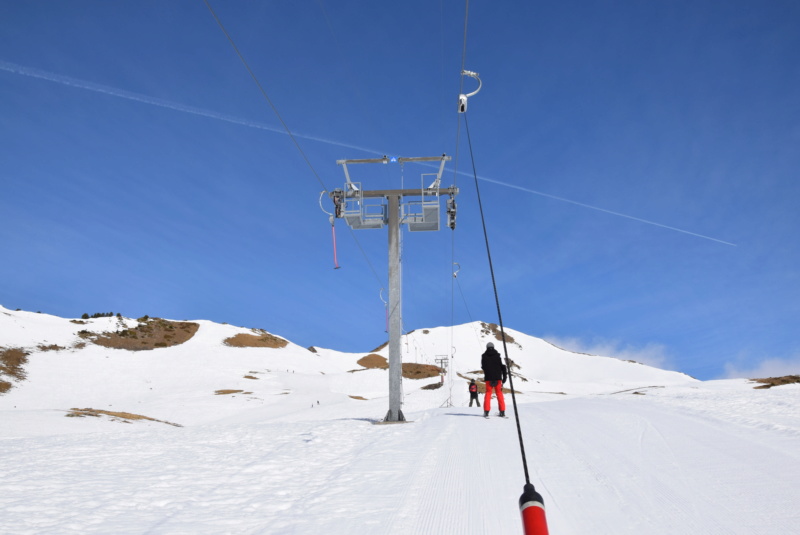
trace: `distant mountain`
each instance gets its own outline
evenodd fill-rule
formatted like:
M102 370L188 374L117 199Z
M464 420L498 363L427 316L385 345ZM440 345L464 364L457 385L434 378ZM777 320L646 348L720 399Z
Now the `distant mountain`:
M386 371L387 345L360 353L346 353L318 347L304 348L268 331L214 323L206 320L176 321L154 318L101 317L86 319L69 319L0 307L0 407L12 405L18 409L68 412L76 408L140 414L156 421L190 425L228 418L235 420L240 412L267 406L279 413L308 409L319 402L375 405L376 416L383 415L388 394L388 376ZM512 365L514 390L529 401L533 397L583 395L694 382L688 375L613 358L573 353L526 334L506 328L506 344ZM488 341L494 342L502 353L499 329L493 324L475 322L461 325L417 330L404 335L402 342L404 369L404 410L433 408L448 403L460 403L467 398L466 383L473 378L481 382L480 357ZM450 371L441 378L436 360L450 357Z

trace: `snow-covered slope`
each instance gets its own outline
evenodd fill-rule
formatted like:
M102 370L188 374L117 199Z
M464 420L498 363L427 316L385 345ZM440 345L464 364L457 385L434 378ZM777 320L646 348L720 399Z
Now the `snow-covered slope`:
M17 411L28 411L24 419L32 423L45 418L49 424L32 426L46 433L69 431L84 428L69 421L62 421L60 412L77 407L130 412L187 426L239 417L241 412L258 411L265 419L305 413L314 404L358 406L369 400L385 400L389 388L386 370L362 368L357 361L370 352L351 354L320 348L308 349L289 343L283 348L253 348L231 347L223 342L234 335L254 332L250 329L200 320L198 332L184 344L144 351L105 348L89 342L79 334L113 332L140 324L136 319L111 317L77 320L0 308L0 347L22 349L29 353L25 371L27 380L14 382L14 387L2 399L3 405L13 404ZM509 330L508 355L516 365L514 387L523 396L536 399L538 395L603 393L654 385L682 384L693 381L689 376L616 359L570 353L531 336ZM449 399L459 404L465 400L467 378L480 378L480 356L489 340L499 344L497 327L477 321L466 325L419 330L403 336L403 361L435 365L436 358L453 353L450 375L444 388L427 391L420 387L439 382L439 378L404 379L404 410L420 410L442 405ZM381 401L372 416L377 419L386 414ZM217 395L220 390L242 390L241 394ZM384 347L375 353L388 358L388 349Z
M446 385L436 390L421 389L440 379L404 380L404 411L411 424L373 425L388 409L386 370L362 368L357 361L369 353L348 354L322 348L306 349L288 342L284 348L231 347L223 341L253 330L198 320L199 331L186 343L144 351L112 349L89 343L85 331L97 333L137 327L136 319L98 318L79 325L67 319L0 308L0 347L28 351L25 380L12 380L13 387L0 397L0 533L432 533L520 533L516 501L525 483L514 419L482 418L482 409L467 407L466 377L479 377L480 355L487 341L498 342L492 325L476 323L414 331L403 340L403 361L430 364L455 349ZM700 382L678 373L614 359L566 352L534 337L510 330L509 356L518 366L514 382L531 480L544 496L551 533L797 533L800 496L800 384L755 391L745 380ZM74 407L108 411L95 417L66 417ZM118 413L140 414L154 420L124 419Z

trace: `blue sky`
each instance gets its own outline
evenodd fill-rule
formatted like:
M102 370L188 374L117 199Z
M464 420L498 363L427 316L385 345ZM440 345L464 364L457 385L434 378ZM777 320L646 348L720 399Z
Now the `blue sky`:
M5 222L0 228L0 304L69 317L106 311L184 319L205 319L267 329L301 344L367 352L387 339L381 289L386 286L386 230L351 231L340 221L336 226L340 270L334 270L330 226L317 201L322 190L341 187L345 179L336 159L457 154L458 175L448 164L443 183L460 187L457 231L404 234L404 323L407 330L478 320L497 321L464 126L456 112L462 56L465 4L461 2L212 2L213 7L297 140L319 179L294 145L203 2L0 2L0 206ZM473 2L470 6L465 68L480 73L484 88L469 101L468 120L505 325L574 349L634 358L708 379L722 376L800 372L800 214L800 100L800 6L796 2L672 1ZM393 165L355 167L353 176L371 190L416 183L429 168ZM459 263L458 285L452 284L452 261Z

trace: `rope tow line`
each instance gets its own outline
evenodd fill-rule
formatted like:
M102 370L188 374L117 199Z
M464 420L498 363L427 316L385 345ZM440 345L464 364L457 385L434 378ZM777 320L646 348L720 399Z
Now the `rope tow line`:
M501 334L506 367L509 371L508 376L512 396L512 400L525 478L524 490L519 500L519 504L523 525L524 535L547 535L548 531L545 514L543 497L536 490L530 480L516 399L507 347L503 321L491 254L488 234L485 221L470 135L467 116L464 112L465 129L467 136L479 209L484 236L494 295L497 309L498 319Z
M525 483L523 492L519 499L519 505L524 535L549 535L546 519L543 499L530 481L516 399L507 348L503 322L491 255L489 241L481 199L466 111L468 98L478 93L483 85L477 73L466 70L466 54L468 30L469 0L465 0L464 31L458 104L458 114L459 118L456 139L456 157L454 175L457 174L458 162L458 150L460 139L460 116L463 115L468 142L478 203L495 299L506 365L511 388L512 400L525 478ZM478 86L476 90L470 93L464 93L464 76L472 77L478 81ZM458 283L457 270L453 275L452 281Z
M323 193L329 191L326 185L295 137L288 125L279 112L277 108L270 98L266 90L258 79L222 22L210 4L209 0L203 0L210 13L234 50L239 59L265 99L304 160L312 173L323 188ZM378 275L368 256L364 250L360 242L351 229L350 230L351 235L380 286L384 284ZM335 231L332 232L334 247L334 270L339 268L336 256L336 248Z
M209 11L228 40L238 57L264 97L296 147L307 164L311 171L325 190L328 190L322 179L301 147L299 143L280 114L277 108L268 95L266 91L252 70L221 21L213 9L208 0L203 0Z

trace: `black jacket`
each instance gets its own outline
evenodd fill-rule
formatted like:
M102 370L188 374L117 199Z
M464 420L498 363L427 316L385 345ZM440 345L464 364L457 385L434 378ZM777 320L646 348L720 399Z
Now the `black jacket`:
M489 348L483 353L482 358L481 366L485 376L485 381L493 381L500 380L504 383L507 378L507 369L505 365L503 365L500 355L494 348Z

